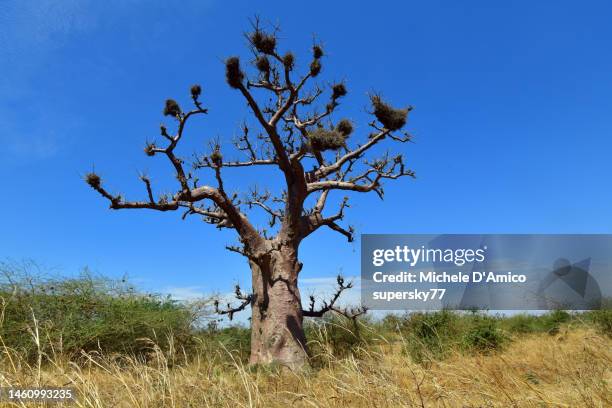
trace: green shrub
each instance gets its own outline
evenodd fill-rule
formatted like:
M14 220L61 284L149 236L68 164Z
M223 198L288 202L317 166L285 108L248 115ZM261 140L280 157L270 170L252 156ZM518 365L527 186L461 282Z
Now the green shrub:
M374 342L376 337L372 321L366 316L362 316L356 319L351 319L331 313L320 319L307 320L305 323L305 332L313 366L320 366L337 358L342 358L352 355L359 355L366 347Z
M603 309L589 312L588 317L590 321L594 324L599 332L607 336L612 337L612 309Z
M40 354L60 353L69 356L77 355L83 350L87 351L98 350L108 353L123 353L144 355L150 350L152 341L163 349L193 347L192 328L202 309L189 307L170 298L158 295L138 293L125 279L113 280L97 277L86 271L74 278L52 279L26 274L3 265L4 278L0 283L0 302L2 306L2 319L0 323L0 337L6 346L23 353L27 358L32 359Z
M498 319L493 317L480 315L474 315L471 319L469 327L463 336L463 345L468 351L487 352L500 349L507 338L502 333L498 326Z
M113 280L95 276L86 271L74 278L52 279L26 273L21 269L0 264L0 314L0 344L17 351L31 361L46 355L78 356L83 351L97 350L107 354L129 354L147 358L154 344L170 356L202 355L224 359L239 359L246 364L250 353L250 328L241 325L219 326L217 320L208 320L208 326L202 326L208 310L206 301L189 304L178 302L167 296L137 292L125 279ZM608 308L581 314L572 314L558 309L539 316L523 314L506 317L493 317L476 311L468 313L445 310L436 312L389 315L378 321L363 316L355 320L331 313L321 319L307 320L305 324L306 336L314 367L328 365L341 357L360 357L365 353L372 355L373 346L378 341L391 342L401 340L403 349L414 361L426 363L433 360L442 359L454 352L490 352L500 349L510 338L506 335L540 332L556 333L562 325L572 322L593 325L603 334L612 336L612 311ZM202 353L190 353L197 349Z
M503 319L482 314L477 312L463 313L446 310L442 311L410 314L401 319L399 323L393 318L387 321L387 324L399 325L404 342L404 350L415 361L421 363L427 363L433 360L444 359L454 352L489 352L500 349L508 339L501 328L500 323Z
M501 323L506 330L511 333L523 334L535 332L539 331L540 322L538 316L531 315L525 314L519 314L503 319Z
M250 353L251 336L251 332L250 328L239 325L234 325L226 327L220 327L217 320L213 320L204 328L198 329L196 333L196 338L198 339L199 347L209 355L215 352L219 352L222 359L229 357L228 352L239 359L244 363L248 361Z
M568 323L574 319L574 315L562 310L554 310L541 315L534 315L522 314L506 317L500 320L500 325L510 333L520 334L542 332L546 332L550 334L556 334L562 325Z
M541 328L549 334L553 335L559 332L561 325L570 321L573 317L567 311L561 310L554 310L541 316L539 320L541 324Z
M384 316L380 323L380 329L385 332L394 333L400 331L403 326L406 317L400 316L396 314L391 313Z
M447 310L425 313L414 313L405 317L400 327L400 331L404 339L404 349L415 361L420 362L435 359L440 359L446 357L456 344L461 330L461 321L458 314Z

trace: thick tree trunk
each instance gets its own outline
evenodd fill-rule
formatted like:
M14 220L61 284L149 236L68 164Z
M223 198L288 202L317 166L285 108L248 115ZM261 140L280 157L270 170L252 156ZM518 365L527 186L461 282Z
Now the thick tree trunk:
M308 364L308 358L303 327L303 321L301 300L297 282L301 265L297 260L297 249L289 247L283 247L270 253L264 261L256 263L251 262L254 296L252 305L251 336L251 349L250 364L279 364L294 369L298 369Z

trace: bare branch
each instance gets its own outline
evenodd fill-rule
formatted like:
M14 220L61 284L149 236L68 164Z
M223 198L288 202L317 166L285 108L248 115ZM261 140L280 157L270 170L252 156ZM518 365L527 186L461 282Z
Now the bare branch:
M203 216L203 221L215 225L219 228L228 228L233 227L226 213L220 210L218 206L215 205L211 207L206 208L203 206L197 206L192 203L180 203L179 205L188 209L182 214L182 219L185 219L187 216L195 214Z
M243 134L236 139L233 143L237 150L247 153L249 160L243 161L238 160L232 161L226 161L221 163L220 166L225 167L245 167L249 166L272 165L278 164L277 160L271 157L263 158L257 153L252 141L250 140L249 133L249 129L245 123L242 127ZM215 166L215 164L211 162L207 156L197 157L193 167L196 169L207 168L211 168Z
M145 184L150 203L154 203L155 201L152 190L151 185L150 179L145 174L141 174L140 176L141 182L142 180Z
M337 223L333 222L332 223L324 224L327 226L331 229L342 234L343 235L347 238L348 242L353 242L354 238L354 228L350 225L348 229L346 229L340 226Z
M382 159L371 163L365 162L371 167L363 173L347 181L341 180L330 180L314 182L308 184L308 194L316 191L335 190L345 190L359 192L366 192L375 191L382 199L383 195L383 191L380 184L382 179L389 179L393 180L404 176L415 177L414 171L405 168L403 161L403 157L400 155L395 157L392 161L386 156Z
M319 310L315 310L315 300L314 296L310 296L309 308L302 311L304 317L322 317L326 312L333 311L342 314L344 314L342 309L337 308L335 305L340 296L344 291L353 287L353 282L348 282L346 285L344 279L341 275L337 275L337 287L336 292L332 296L330 300L324 302Z
M244 96L255 115L258 120L268 135L278 157L280 167L286 174L290 173L290 166L286 152L275 127L276 122L272 121L268 122L263 115L261 109L251 94L241 82L238 87L238 88Z
M253 31L247 34L253 56L252 62L258 73L251 78L241 69L239 57L231 57L226 60L226 78L229 85L241 93L256 120L257 130L255 135L245 123L233 143L237 157L223 159L220 140L214 142L212 154L194 158L193 168L187 169L176 149L191 118L208 112L199 99L203 89L197 84L191 87L192 110L183 111L175 100L167 99L164 114L176 120L176 130L169 131L165 125L160 126L162 144L148 143L144 151L150 156L165 155L172 166L179 185L172 193L156 197L151 180L145 174L140 177L145 186L147 196L141 201L130 201L108 191L96 174L87 175L90 186L109 201L111 209L150 209L158 211L181 210L182 216L199 215L206 222L221 228L235 228L239 234L241 246L229 249L253 259L260 259L272 239L298 246L299 241L323 225L353 241L353 228L340 225L347 203L345 198L335 214L326 216L329 194L333 190L364 192L373 191L383 197L382 182L406 176L414 177L414 172L405 168L401 155L391 159L388 155L372 162L364 160L367 153L385 139L402 143L410 141L410 135L401 131L411 108L397 109L386 103L377 95L371 95L373 121L369 125L374 131L362 144L348 146L347 141L353 130L353 123L347 119L336 120L335 113L347 91L344 83L312 84L321 72L324 55L321 45L313 45L310 65L305 73L297 74L294 55L290 52L282 54L277 50L278 27L269 32L261 30L257 18L253 24ZM244 198L230 192L224 168L239 168L252 166L277 166L284 174L286 185L280 198L257 192ZM269 217L270 228L280 224L276 237L268 237L268 231L250 223L244 212L254 207L261 208ZM210 167L212 181L201 184L195 170ZM309 195L316 192L320 194L312 210L303 208ZM312 161L313 167L305 172L304 166ZM325 130L317 134L319 127Z
M246 295L242 293L240 286L236 284L235 289L235 295L236 299L243 301L238 307L232 307L230 303L227 303L227 307L224 309L220 309L218 300L214 301L215 313L223 315L228 315L229 320L233 320L234 314L243 310L249 305L250 305L253 299L253 295L251 294Z
M226 249L232 252L234 252L239 254L248 258L251 258L251 256L243 247L232 245L226 245Z
M335 162L327 166L324 166L318 169L314 174L314 179L319 180L335 172L339 172L344 164L352 160L357 159L363 155L366 151L370 149L387 136L391 132L388 130L383 130L371 137L366 143L351 151L350 151L344 155Z
M320 195L315 206L314 211L317 212L321 213L323 210L325 206L330 190L324 190Z
M344 308L342 309L334 308L333 311L345 317L354 321L359 317L367 313L368 309L364 306L359 306L361 307L349 308Z
M178 192L170 199L164 196L157 201L126 201L119 195L112 195L102 186L101 179L94 173L89 173L86 180L90 186L104 197L109 200L111 209L150 209L160 211L176 210L182 207L189 208L188 213L199 213L214 220L218 227L235 228L239 234L253 250L261 245L261 237L257 231L233 203L232 199L223 192L210 186L203 186ZM205 200L211 200L219 211L209 211L193 206L193 204Z
M330 190L325 190L321 195L317 204L311 211L302 217L301 237L304 238L311 234L319 228L323 226L326 226L335 231L338 232L347 237L348 241L352 243L353 239L354 229L350 227L346 229L338 225L336 221L342 220L344 216L344 209L348 207L348 197L344 197L344 198L337 213L328 217L323 217L321 213Z

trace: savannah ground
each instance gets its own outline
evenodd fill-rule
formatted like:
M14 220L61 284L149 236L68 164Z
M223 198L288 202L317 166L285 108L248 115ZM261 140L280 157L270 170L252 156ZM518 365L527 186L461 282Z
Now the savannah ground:
M101 355L94 352L82 355L88 361L83 365L68 361L60 357L54 358L39 371L37 367L25 363L5 348L2 370L2 386L32 385L38 377L41 384L74 386L80 395L74 406L85 407L414 407L608 407L612 404L610 363L612 358L610 338L605 337L588 328L563 328L559 334L552 336L540 333L523 336L503 351L489 355L468 355L454 354L445 360L425 365L414 362L401 353L401 343L390 344L381 339L378 345L359 350L360 356L336 358L330 353L326 365L310 372L294 373L278 370L249 369L230 349L199 354L186 364L170 364L176 355L159 352L146 364L126 356Z
M312 356L310 368L299 372L268 366L253 367L247 364L250 338L248 327L220 327L206 317L206 302L187 305L151 294L138 293L126 284L85 277L70 280L29 282L29 286L13 281L13 289L3 286L0 375L1 386L72 386L78 391L76 403L63 406L94 407L487 407L606 407L612 405L611 310L574 314L558 311L539 316L494 317L478 313L454 313L446 311L398 316L391 315L381 320L363 318L355 322L340 316L307 323L307 336ZM32 403L12 406L37 406Z

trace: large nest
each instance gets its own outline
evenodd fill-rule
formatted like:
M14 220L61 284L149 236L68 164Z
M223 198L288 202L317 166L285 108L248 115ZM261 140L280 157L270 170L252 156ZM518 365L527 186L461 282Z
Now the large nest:
M93 188L99 188L101 185L101 177L97 174L93 172L89 172L85 177L87 183Z
M164 106L163 114L166 116L170 116L175 117L181 114L181 110L180 107L176 101L172 99L167 99L165 103L165 108Z
M294 62L295 60L294 55L290 52L288 52L284 55L283 59L283 63L286 68L290 70L292 70L294 66Z
M210 157L211 160L215 166L221 166L222 162L222 155L218 148L217 150L216 148L211 154Z
M316 77L320 72L322 67L319 59L313 59L310 66L310 73L312 77Z
M244 78L244 74L240 68L240 62L238 57L231 57L226 60L226 79L228 84L233 88L239 88L242 84Z
M194 84L190 89L191 94L193 99L197 99L201 94L202 90L201 86L198 84Z
M251 43L259 52L270 55L274 53L276 45L276 37L272 34L266 33L259 29L257 29L249 35L249 39Z
M327 129L320 127L308 133L309 144L313 151L317 151L338 150L346 145L346 138L348 137L336 129Z
M147 143L145 146L144 151L146 155L151 157L155 155L155 149L158 147L154 144L156 143Z
M269 73L271 68L269 59L264 55L265 56L260 56L256 58L255 64L258 70L263 73Z
M342 119L336 126L336 131L340 132L346 139L353 131L353 126L350 120L346 119Z
M407 115L411 108L399 109L395 109L383 101L380 96L376 95L371 96L371 101L374 108L374 114L378 120L382 123L385 128L393 131L402 128L406 123Z
M337 83L332 86L332 99L336 100L337 99L346 95L347 94L347 90L345 85L343 84L345 83Z

